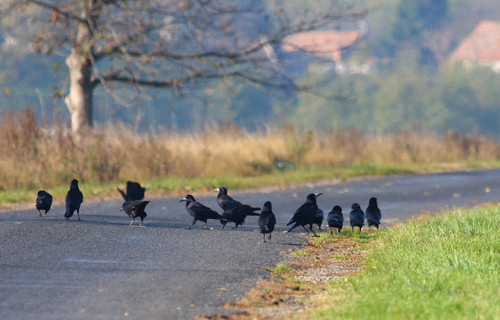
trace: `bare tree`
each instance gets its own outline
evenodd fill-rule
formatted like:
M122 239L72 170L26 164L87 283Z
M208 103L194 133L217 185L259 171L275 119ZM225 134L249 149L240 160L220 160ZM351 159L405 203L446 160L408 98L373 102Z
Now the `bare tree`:
M304 31L329 28L345 20L357 19L364 13L347 0L302 1L280 0L268 1L242 0L78 0L4 0L1 12L4 16L18 14L20 10L38 10L30 18L31 23L38 25L33 35L35 53L64 55L69 72L69 92L65 98L65 102L71 114L71 128L76 137L81 139L92 124L92 104L93 90L98 86L103 86L116 101L127 105L135 96L149 88L168 88L185 91L199 88L212 80L229 77L248 81L261 86L284 89L302 89L285 73L281 61L276 58L276 50L287 36Z

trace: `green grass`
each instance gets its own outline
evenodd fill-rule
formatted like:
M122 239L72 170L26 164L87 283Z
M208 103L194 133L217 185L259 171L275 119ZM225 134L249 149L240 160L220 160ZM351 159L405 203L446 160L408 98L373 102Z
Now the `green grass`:
M379 236L379 232L374 228L370 229L364 228L362 232L359 232L359 228L355 228L353 232L350 227L344 227L339 235L335 230L332 235L330 232L319 232L317 233L319 237L312 237L309 243L309 245L316 247L321 247L325 241L329 241L336 238L351 238L355 241L361 243L367 243L371 240Z
M311 312L307 318L314 319L500 319L500 207L492 207L457 212L421 221L412 221L403 225L378 231L372 243L365 271L358 275L351 277L346 283L332 282L327 289L329 298L332 302L329 309Z
M125 182L120 184L100 184L96 183L92 184L86 183L81 183L79 186L84 195L84 199L104 197L112 194L119 197L119 193L116 191L116 187L125 188ZM35 201L38 189L22 189L20 190L8 190L0 192L0 206L11 203L26 202L26 201L33 202L33 207ZM64 199L65 196L69 188L69 182L67 186L60 186L52 188L43 188L47 191L52 194L54 198Z
M244 189L265 186L278 186L281 184L291 184L317 180L336 178L342 180L349 178L369 175L372 176L380 176L392 174L416 173L420 171L404 167L398 167L388 168L384 166L371 165L366 167L357 165L350 167L334 167L304 166L285 171L275 170L268 174L224 177L195 178L175 177L170 177L154 180L149 182L150 187L154 190L173 192L196 190L208 190L215 187L224 185L236 189Z
M241 190L269 186L278 186L298 184L304 182L335 178L343 181L350 178L365 176L384 176L398 174L409 174L446 171L450 165L438 164L418 165L412 164L389 166L391 165L358 164L347 167L332 167L306 166L298 167L292 170L282 171L276 170L268 174L244 176L192 178L172 176L150 180L140 180L141 184L147 188L146 196L180 195L208 191L219 186L225 186L233 190ZM36 197L36 192L43 188L56 198L63 199L69 187L69 179L68 184L51 188L45 188L41 186L37 188L13 189L0 188L0 207L10 203L25 202L32 202ZM116 187L125 188L125 181L109 183L97 183L81 182L80 187L88 199L92 198L119 197ZM470 168L491 168L500 166L499 162L476 162L459 165L458 167L463 169Z
M292 271L292 269L288 264L284 263L279 263L274 267L269 269L270 272L276 275L281 275Z
M303 250L296 250L298 251L294 251L291 253L295 256L300 257L306 257L311 255L311 253L307 251Z
M332 255L331 257L335 259L349 259L350 257L350 256L345 254L343 255Z
M301 182L335 178L342 180L353 177L369 175L375 176L396 173L416 173L412 170L403 168L394 168L389 170L384 166L371 166L357 166L345 168L302 167L282 172L276 171L268 174L253 176L213 177L209 178L195 178L177 177L173 176L151 180L141 180L140 183L147 188L146 195L160 195L192 193L207 191L219 186L225 186L233 190L240 189L240 190L265 186L276 186L302 183ZM116 187L125 188L125 181L114 183L80 183L80 187L84 195L91 196L95 198L111 196L119 197ZM32 201L36 198L36 192L40 189L27 189L13 190L7 189L0 192L0 205L17 202ZM69 181L67 185L44 189L57 198L64 198L69 186Z

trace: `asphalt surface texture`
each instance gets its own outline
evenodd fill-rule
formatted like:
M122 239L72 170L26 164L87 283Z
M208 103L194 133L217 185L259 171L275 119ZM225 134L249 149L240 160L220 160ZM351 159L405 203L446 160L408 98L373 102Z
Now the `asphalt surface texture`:
M273 203L273 210L277 218L277 226L272 238L267 244L258 244L263 239L258 231L257 217L247 217L246 223L237 230L230 230L233 224L229 223L223 231L217 221L208 220L214 230L203 230L204 224L200 221L190 230L185 229L192 221L179 197L153 198L146 209L145 228L129 228L130 219L120 209L123 201L117 199L95 203L83 203L80 211L81 221L77 221L75 216L68 221L63 218L64 206L54 206L46 216L39 218L36 209L0 212L0 319L191 319L197 315L227 314L234 311L221 307L228 302L233 302L244 295L258 280L270 276L266 268L285 260L283 253L301 247L308 237L300 227L287 234L282 232L295 211L305 200L309 192L324 192L318 199L318 205L326 214L336 204L342 206L347 227L351 203L357 202L365 209L371 196L377 197L382 214L382 228L425 212L434 213L461 207L469 207L500 200L500 169L488 171L464 172L363 179L339 183L333 181L307 184L291 189L268 188L247 192L234 192L229 188L229 195L242 202L254 206L262 206L267 199ZM199 201L221 213L214 194L194 195Z

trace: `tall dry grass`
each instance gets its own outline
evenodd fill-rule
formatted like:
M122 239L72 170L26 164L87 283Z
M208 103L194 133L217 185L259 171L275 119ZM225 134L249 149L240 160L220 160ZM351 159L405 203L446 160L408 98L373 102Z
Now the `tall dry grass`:
M0 190L15 189L32 189L65 185L74 177L86 182L101 183L124 181L129 179L140 181L171 176L196 177L247 176L276 172L278 162L291 163L295 168L312 167L347 167L360 164L386 165L427 164L472 161L495 161L500 159L500 144L492 139L473 135L464 135L453 132L439 134L417 131L377 136L366 134L359 130L320 132L313 131L301 132L294 127L274 128L258 133L250 133L232 126L228 128L220 127L196 133L182 133L166 131L159 134L137 134L123 126L108 126L95 129L81 145L76 144L65 126L60 125L50 128L40 126L31 110L27 109L21 112L3 114L0 126Z

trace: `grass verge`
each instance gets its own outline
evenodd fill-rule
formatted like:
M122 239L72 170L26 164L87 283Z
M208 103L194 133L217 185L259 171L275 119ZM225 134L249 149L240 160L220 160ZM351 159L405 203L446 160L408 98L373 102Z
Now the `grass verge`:
M375 166L363 167L356 166L351 168L299 168L295 170L255 176L242 176L195 178L176 176L146 180L141 180L140 183L147 188L147 197L170 195L183 195L187 193L205 192L219 186L226 186L233 190L254 188L270 186L281 188L307 181L315 181L335 178L341 180L364 175L375 176L379 175L413 173L417 171L409 168L388 168ZM96 200L120 196L115 188L125 189L125 180L113 183L104 183L80 182L80 188L84 194L86 200L92 199ZM20 202L31 202L35 200L38 189L28 188L10 189L0 191L0 207L9 208ZM59 186L45 189L51 193L55 199L63 200L70 185Z
M437 217L413 221L403 225L384 230L372 244L364 272L352 278L346 283L340 286L334 283L329 284L324 298L332 302L328 309L307 313L309 319L350 319L359 318L384 319L500 319L500 294L498 288L500 280L500 206L470 210L463 210Z
M197 193L209 191L216 187L225 186L233 190L241 190L264 187L285 188L302 183L326 180L331 181L344 181L348 179L359 177L378 176L440 172L458 170L482 169L500 167L500 163L494 162L478 162L478 163L415 165L403 165L393 166L369 164L344 167L302 167L287 171L254 176L237 176L197 178L193 178L178 176L172 176L163 178L139 180L141 184L147 188L146 197L159 197L169 195L175 195L182 196L188 193ZM0 209L10 209L24 207L28 205L33 205L38 189L44 189L53 195L56 203L62 203L69 187L69 184L46 188L42 186L38 188L0 189ZM80 186L86 201L100 200L120 197L116 189L118 187L124 190L126 181L104 183L94 182L81 182Z
M207 319L415 319L500 319L500 294L497 287L500 282L500 206L458 211L436 217L426 217L413 220L407 223L386 229L365 231L361 233L348 231L339 235L321 234L320 238L312 238L307 246L300 250L300 254L290 253L286 265L292 269L285 272L273 273L269 281L261 281L243 299L227 307L239 309L241 313L225 316L214 316Z

